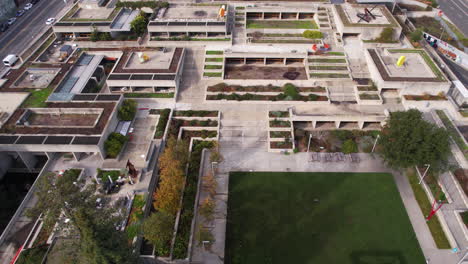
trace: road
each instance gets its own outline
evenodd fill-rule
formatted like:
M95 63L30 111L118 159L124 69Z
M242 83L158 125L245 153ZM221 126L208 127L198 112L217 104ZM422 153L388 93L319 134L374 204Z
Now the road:
M439 0L440 9L444 12L446 16L448 16L453 23L468 37L468 25L467 21L468 19L468 0Z
M456 63L449 59L444 56L443 54L439 53L440 56L449 67L457 78L466 86L468 87L468 71Z
M49 17L56 17L59 12L66 6L63 0L42 0L35 5L21 17L17 18L17 21L5 32L0 35L0 59L2 59L9 54L19 54L29 46L34 39L40 36L43 32L47 30L50 25L46 25L45 22ZM0 73L5 68L2 63L0 67Z

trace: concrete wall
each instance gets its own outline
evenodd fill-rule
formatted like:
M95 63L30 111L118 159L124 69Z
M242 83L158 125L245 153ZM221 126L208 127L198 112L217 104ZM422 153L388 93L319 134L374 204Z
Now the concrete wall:
M14 16L16 8L16 5L14 0L0 0L0 22L8 19L9 17Z
M9 168L13 165L13 160L11 156L6 153L2 152L0 154L0 178L1 180L6 173Z

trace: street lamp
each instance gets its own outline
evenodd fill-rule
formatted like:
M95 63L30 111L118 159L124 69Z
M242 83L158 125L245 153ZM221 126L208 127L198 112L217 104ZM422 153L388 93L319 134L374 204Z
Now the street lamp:
M380 136L380 134L378 134L375 141L371 152L373 153L375 149L377 142Z
M308 146L307 151L308 152L309 152L311 140L312 134L309 134Z
M427 167L421 178L419 182L419 184L421 184L428 171L429 167L430 169L430 164L425 164L423 165Z

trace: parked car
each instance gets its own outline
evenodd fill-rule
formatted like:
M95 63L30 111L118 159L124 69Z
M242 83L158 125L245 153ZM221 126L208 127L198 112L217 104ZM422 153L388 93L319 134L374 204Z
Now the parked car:
M32 8L33 6L33 4L32 3L28 3L24 6L24 10L28 10Z
M51 25L55 22L55 18L49 18L48 20L47 18L46 25Z
M13 67L19 59L20 58L16 55L14 54L10 54L6 56L3 60L3 64L8 67Z
M8 25L11 25L15 23L16 19L15 17L11 18L7 20Z
M0 32L4 32L9 28L9 24L8 23L4 23L0 25Z
M16 17L21 17L25 12L25 10L18 10L16 13Z
M38 0L32 0L30 3L34 5L38 3L40 1Z

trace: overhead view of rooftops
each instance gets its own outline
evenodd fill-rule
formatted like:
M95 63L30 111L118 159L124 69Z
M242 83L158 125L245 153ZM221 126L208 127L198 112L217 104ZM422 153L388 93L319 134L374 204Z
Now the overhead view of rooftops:
M0 0L0 191L3 204L0 209L0 264L109 263L192 263L196 264L327 263L441 263L468 264L468 2L461 0L299 0L251 1L57 0Z

